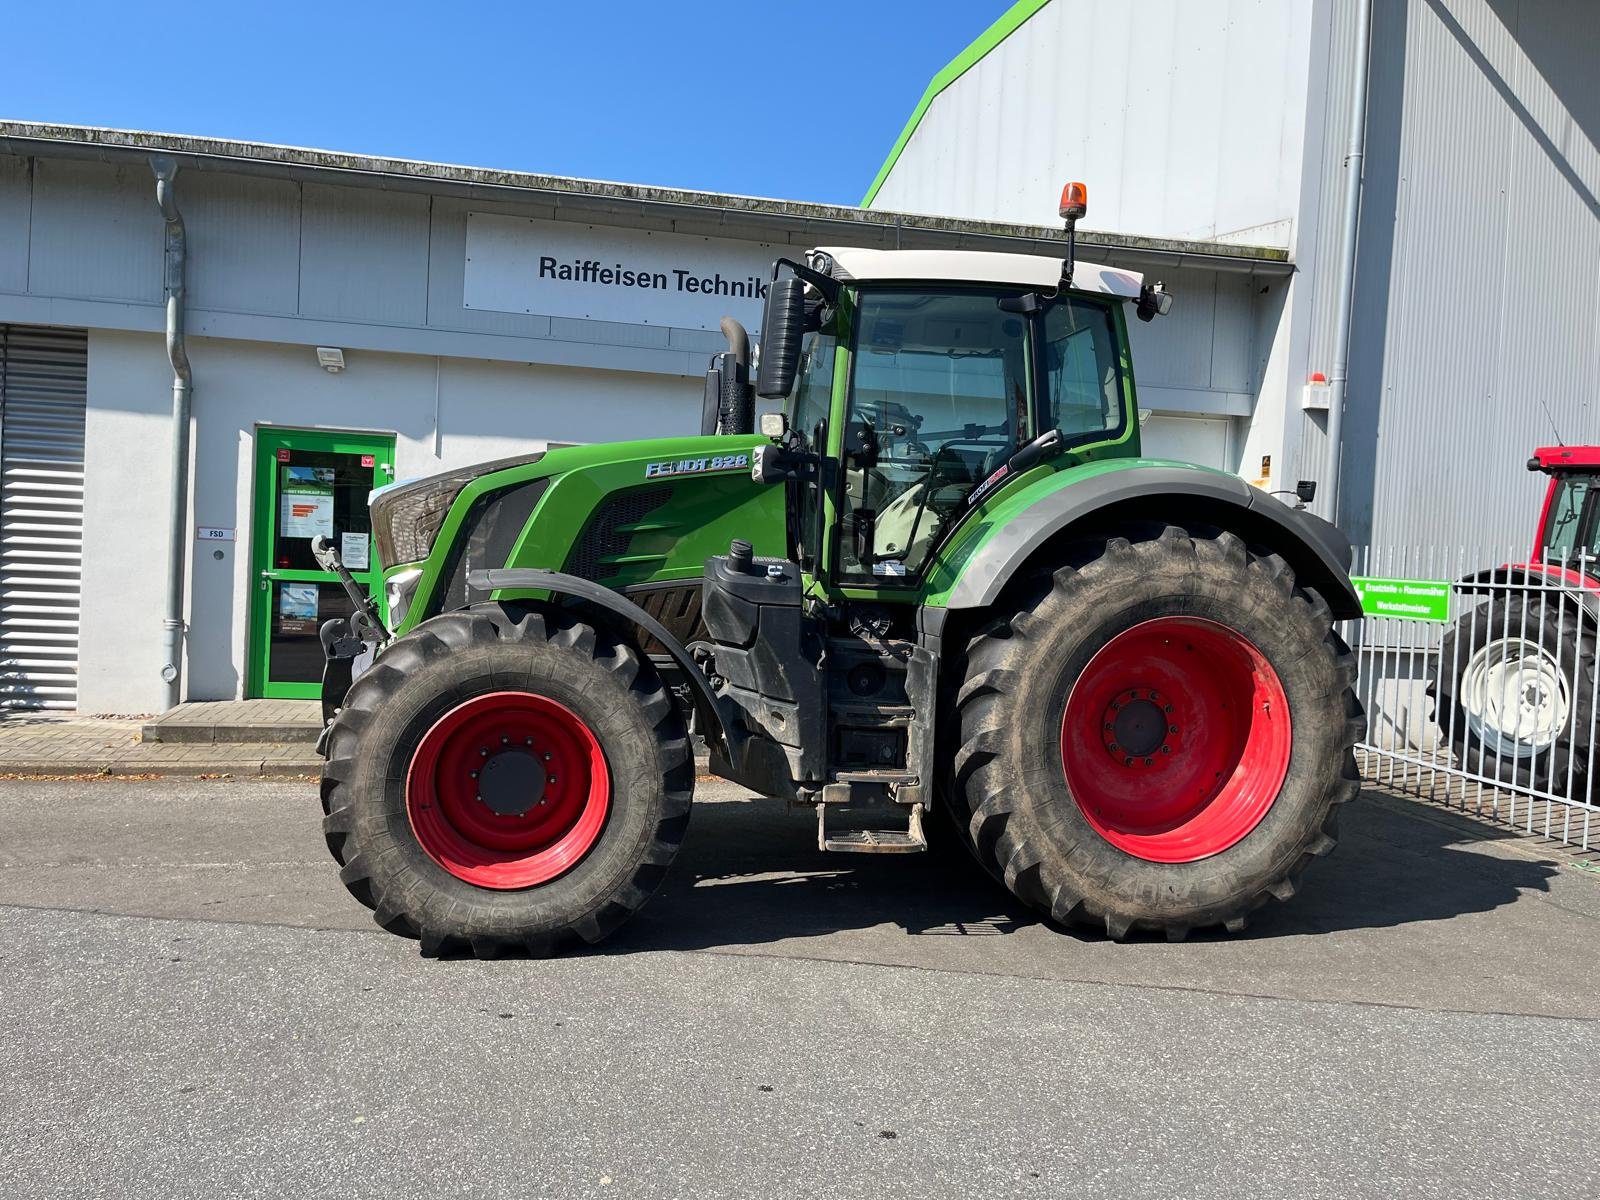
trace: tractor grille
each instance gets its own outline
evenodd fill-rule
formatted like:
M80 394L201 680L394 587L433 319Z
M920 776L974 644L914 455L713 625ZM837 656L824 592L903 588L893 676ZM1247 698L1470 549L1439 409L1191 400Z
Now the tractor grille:
M669 486L659 486L617 495L603 502L594 512L563 568L566 573L597 582L619 573L619 566L612 560L627 553L633 536L625 528L639 522L672 499L673 489Z
M690 583L667 586L649 585L623 591L628 598L660 622L677 640L686 645L710 638L702 617L702 588L699 579ZM649 654L665 653L665 649L652 638L647 641L645 649Z

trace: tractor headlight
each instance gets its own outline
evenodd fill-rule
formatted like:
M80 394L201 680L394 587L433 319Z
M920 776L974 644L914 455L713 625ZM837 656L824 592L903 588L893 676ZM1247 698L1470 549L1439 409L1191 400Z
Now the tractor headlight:
M397 572L385 581L385 595L387 603L389 629L396 629L403 625L416 593L417 587L423 573L420 567Z
M384 566L421 561L426 558L452 504L463 488L482 472L475 468L428 478L411 484L385 489L371 501L371 511L379 561Z
M454 501L468 484L486 474L537 461L543 457L542 451L477 465L411 482L390 485L374 492L369 502L379 563L384 568L425 560Z

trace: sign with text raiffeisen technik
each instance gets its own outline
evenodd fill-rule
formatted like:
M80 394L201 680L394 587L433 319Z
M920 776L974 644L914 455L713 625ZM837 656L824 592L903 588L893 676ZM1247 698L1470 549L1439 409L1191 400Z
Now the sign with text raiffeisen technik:
M793 249L702 236L613 228L475 212L468 213L462 302L465 308L715 330L723 316L732 315L751 329L758 327L774 260Z
M1351 581L1361 601L1364 615L1370 617L1384 617L1448 623L1451 585L1448 581L1419 580L1369 577L1352 577Z

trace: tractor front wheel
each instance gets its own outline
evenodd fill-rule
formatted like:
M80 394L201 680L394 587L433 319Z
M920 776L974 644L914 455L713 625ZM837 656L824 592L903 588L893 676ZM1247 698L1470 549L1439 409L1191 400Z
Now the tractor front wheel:
M1070 548L1071 566L1035 578L1014 608L972 640L958 703L961 734L950 791L970 850L1021 899L1061 922L1099 925L1115 938L1142 928L1181 938L1191 928L1220 924L1235 931L1266 898L1288 899L1305 864L1334 846L1335 807L1359 790L1352 748L1363 731L1353 657L1332 629L1329 607L1313 590L1300 588L1282 558L1253 552L1231 533L1151 525Z
M653 668L631 647L560 612L485 605L432 618L388 648L352 687L330 732L323 781L325 832L347 888L373 911L380 926L420 939L427 955L466 948L483 958L516 948L542 955L573 938L597 942L640 907L661 881L687 826L693 781L692 760L682 717Z

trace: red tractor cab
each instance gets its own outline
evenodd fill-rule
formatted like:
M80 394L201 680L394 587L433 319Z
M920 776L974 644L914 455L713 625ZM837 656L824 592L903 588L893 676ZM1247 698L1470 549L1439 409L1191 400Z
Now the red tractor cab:
M1596 681L1596 632L1600 625L1600 447L1555 446L1536 449L1526 466L1550 476L1529 559L1476 572L1460 580L1455 591L1465 597L1483 597L1485 601L1462 613L1441 641L1437 670L1429 691L1435 701L1435 721L1461 766L1488 779L1566 795L1586 788L1591 769Z
M1593 592L1598 587L1596 558L1600 556L1600 457L1600 447L1555 447L1537 448L1527 464L1529 471L1542 471L1550 476L1527 569L1543 572Z

